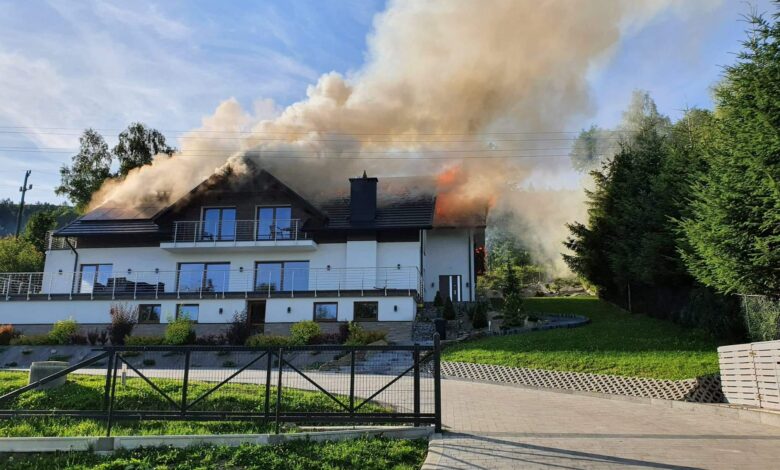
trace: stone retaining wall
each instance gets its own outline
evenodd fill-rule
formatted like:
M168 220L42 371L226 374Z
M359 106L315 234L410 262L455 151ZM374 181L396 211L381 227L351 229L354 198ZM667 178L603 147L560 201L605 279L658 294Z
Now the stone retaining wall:
M724 401L719 377L715 376L684 380L664 380L585 373L553 371L549 370L509 367L503 366L442 361L441 366L442 376L516 384L536 387L589 392L704 403L720 403Z

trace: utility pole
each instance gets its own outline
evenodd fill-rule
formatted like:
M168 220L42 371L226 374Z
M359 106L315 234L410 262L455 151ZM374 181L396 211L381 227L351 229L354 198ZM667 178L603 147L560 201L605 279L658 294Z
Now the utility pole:
M16 232L15 236L18 238L20 232L25 201L25 196L27 191L32 189L32 184L28 185L28 179L31 173L31 170L27 170L25 174L24 181L23 185L21 186L19 190L22 194L17 216L17 221Z

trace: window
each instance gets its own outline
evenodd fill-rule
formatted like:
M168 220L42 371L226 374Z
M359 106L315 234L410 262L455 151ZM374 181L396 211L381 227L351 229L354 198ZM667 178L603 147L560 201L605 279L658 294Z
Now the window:
M286 261L284 262L257 262L255 272L255 290L264 291L300 291L309 289L309 261Z
M202 214L202 221L201 238L204 240L229 241L234 240L236 233L236 208L204 208Z
M229 285L230 263L179 263L177 288L179 292L224 292L228 290Z
M138 323L160 323L161 311L161 304L140 304L138 308Z
M194 322L198 322L199 308L199 304L178 304L176 311L176 319L182 318L186 318Z
M330 302L328 303L314 303L314 321L319 321L323 322L330 321L337 321L338 304L334 302Z
M293 239L297 228L293 226L291 207L259 207L257 210L257 240Z
M378 302L354 302L354 321L378 321Z
M79 293L95 293L106 292L110 290L109 285L109 281L111 277L112 269L112 264L82 264L79 288Z

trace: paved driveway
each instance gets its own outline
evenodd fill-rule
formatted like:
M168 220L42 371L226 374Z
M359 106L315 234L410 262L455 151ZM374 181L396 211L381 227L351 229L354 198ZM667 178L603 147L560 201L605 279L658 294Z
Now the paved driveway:
M446 431L443 439L432 443L424 470L464 468L502 469L543 468L557 469L624 468L644 468L667 469L677 468L768 469L780 468L780 428L746 422L705 413L630 402L526 389L505 385L480 383L449 379L443 381L443 420Z

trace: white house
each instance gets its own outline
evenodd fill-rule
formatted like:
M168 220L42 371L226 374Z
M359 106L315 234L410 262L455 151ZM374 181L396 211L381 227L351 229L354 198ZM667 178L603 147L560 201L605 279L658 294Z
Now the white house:
M378 179L365 176L350 179L350 197L325 201L308 201L263 169L250 177L214 176L171 205L140 207L101 206L53 233L46 256L44 273L0 273L0 323L10 323L22 331L45 331L54 321L71 317L87 327L107 325L111 305L121 301L138 307L140 328L147 334L159 333L168 319L184 314L197 321L200 332L221 329L238 312L246 310L249 326L273 333L285 333L293 322L312 320L333 325L346 321L364 321L368 329L388 329L401 337L408 332L419 302L432 301L438 290L455 301L474 301L476 277L475 249L484 243L484 216L476 226L437 227L435 220L436 196L377 195Z

